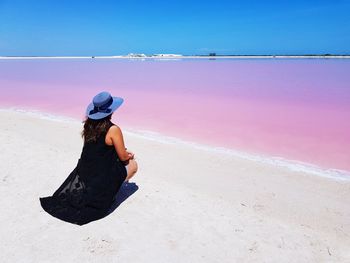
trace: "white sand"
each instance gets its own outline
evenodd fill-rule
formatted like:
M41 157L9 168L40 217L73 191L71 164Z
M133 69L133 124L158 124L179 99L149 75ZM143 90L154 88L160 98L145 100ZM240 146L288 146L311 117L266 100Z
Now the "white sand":
M222 155L185 145L168 144L142 138L127 132L124 133L127 148L135 152L140 167L134 181L140 188L118 207L112 214L101 220L82 226L66 223L50 216L40 206L38 197L51 195L74 168L81 152L82 142L79 136L82 125L78 122L61 122L42 119L22 113L0 111L1 176L0 193L1 214L0 219L1 228L0 232L1 262L195 262L350 262L350 181L339 181L246 160L229 155Z

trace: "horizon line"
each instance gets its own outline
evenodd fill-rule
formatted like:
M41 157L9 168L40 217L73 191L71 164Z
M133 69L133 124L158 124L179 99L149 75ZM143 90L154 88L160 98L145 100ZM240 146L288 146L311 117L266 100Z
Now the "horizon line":
M113 58L118 59L122 58L143 59L160 59L164 58L169 59L192 58L213 58L211 59L218 58L350 58L350 54L306 54L284 55L263 54L261 55L257 54L251 55L218 55L214 53L207 55L193 55L171 54L158 54L146 55L142 53L130 53L127 55L116 55L96 56L92 55L80 56L37 56L38 55L30 56L23 55L21 56L14 55L6 56L1 56L0 54L0 59L33 59L37 58L38 59L43 58L41 59L48 58L68 58L66 59L73 58L85 58L85 59L89 58L91 59L108 58L112 59Z

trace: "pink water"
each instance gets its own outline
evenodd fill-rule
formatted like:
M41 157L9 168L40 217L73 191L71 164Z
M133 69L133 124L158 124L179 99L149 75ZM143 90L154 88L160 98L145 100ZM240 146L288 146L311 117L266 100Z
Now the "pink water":
M269 155L316 164L324 168L350 170L350 60L282 60L255 60L221 59L217 60L189 59L177 61L89 59L67 60L46 60L0 60L0 108L13 107L35 109L82 119L87 105L95 94L102 90L106 90L125 99L125 103L114 115L114 119L121 127L155 131L186 140L234 149L245 152Z

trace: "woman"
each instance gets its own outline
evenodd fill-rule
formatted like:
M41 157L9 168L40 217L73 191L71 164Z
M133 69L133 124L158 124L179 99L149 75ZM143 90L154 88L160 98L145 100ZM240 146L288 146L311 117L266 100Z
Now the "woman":
M134 158L134 154L126 150L121 129L116 125L111 122L111 117L114 111L123 103L123 99L118 97L113 97L107 92L101 92L94 97L92 103L89 104L86 111L86 118L82 135L84 139L84 144L81 155L77 165L64 182L51 197L40 198L41 205L45 211L53 216L65 221L76 224L82 225L106 216L119 189L124 181L128 181L137 171L137 164Z

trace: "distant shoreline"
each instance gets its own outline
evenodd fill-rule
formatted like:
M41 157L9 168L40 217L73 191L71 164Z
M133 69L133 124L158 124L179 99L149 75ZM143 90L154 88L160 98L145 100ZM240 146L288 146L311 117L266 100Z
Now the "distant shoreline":
M134 56L123 55L119 56L0 56L0 59L4 60L19 59L142 59L161 59L159 60L169 59L173 60L180 59L190 59L194 58L199 59L260 59L291 59L289 58L298 59L349 59L350 55L221 55L212 56L206 55L198 55L188 56L184 55L170 56Z

